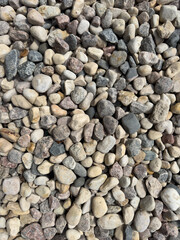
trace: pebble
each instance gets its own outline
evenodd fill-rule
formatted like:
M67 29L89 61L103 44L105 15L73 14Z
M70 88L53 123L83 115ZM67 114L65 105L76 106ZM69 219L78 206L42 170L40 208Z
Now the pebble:
M8 195L15 195L19 193L20 189L20 181L19 177L12 177L4 179L2 187L3 192Z
M180 197L178 193L175 189L171 188L165 188L161 193L161 198L164 204L173 211L176 211L180 206Z
M48 76L43 74L39 74L35 76L32 81L32 85L35 90L39 93L43 93L47 91L51 86L52 85L52 81L51 77Z
M82 211L80 207L81 206L76 205L78 204L73 204L66 215L66 219L69 225L70 224L71 226L75 226L73 227L77 226L80 221L81 215L82 215Z
M150 222L150 218L148 213L145 211L137 211L135 215L134 223L135 225L136 230L141 233L142 232L144 232L148 227Z
M45 29L43 27L39 26L33 26L30 28L30 32L34 38L38 40L40 42L45 42L47 39L47 33Z
M19 218L15 217L14 218L8 219L7 222L7 228L8 234L12 237L14 237L19 233L20 229L20 222Z
M73 171L64 166L60 165L55 165L53 171L54 169L54 173L59 182L63 184L67 184L67 185L71 184L75 181L76 177L76 176L73 172Z
M110 58L110 65L112 65L114 67L118 67L120 66L126 61L127 57L127 53L124 51L114 51Z
M108 209L106 202L103 197L97 196L93 198L92 203L92 210L93 214L96 218L100 218L104 216L106 213Z
M99 142L97 146L97 150L103 153L107 153L114 147L115 143L115 138L112 136L106 136L103 140Z
M122 221L119 215L117 214L107 214L103 216L104 217L99 218L97 222L100 227L104 229L115 229L120 226L122 225Z

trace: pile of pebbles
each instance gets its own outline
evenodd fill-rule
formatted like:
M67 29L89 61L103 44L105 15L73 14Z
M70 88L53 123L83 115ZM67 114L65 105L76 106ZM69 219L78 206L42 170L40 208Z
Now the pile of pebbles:
M180 45L180 4L178 0L25 0L0 0L0 240L66 240L171 240L180 239L179 227L180 213Z

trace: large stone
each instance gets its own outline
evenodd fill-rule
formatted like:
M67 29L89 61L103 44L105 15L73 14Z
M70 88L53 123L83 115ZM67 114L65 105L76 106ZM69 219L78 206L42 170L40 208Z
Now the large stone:
M176 211L179 207L180 209L180 196L179 194L175 189L171 188L165 188L161 193L161 198L164 204L173 211Z
M31 223L33 224L30 224L24 228L21 232L22 236L25 238L33 240L45 240L45 238L41 227L40 224L36 223Z
M64 166L60 165L54 165L54 173L57 179L60 183L68 185L72 184L75 180L76 179L76 175L74 174L72 170L69 169Z

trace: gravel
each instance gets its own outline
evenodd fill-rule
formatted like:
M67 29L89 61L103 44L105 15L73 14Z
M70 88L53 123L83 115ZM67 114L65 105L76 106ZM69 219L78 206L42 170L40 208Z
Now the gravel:
M178 0L137 1L81 0L8 0L0 0L0 176L0 240L16 239L47 240L65 239L70 240L86 239L119 240L166 240L179 239L180 179L180 116L180 82L180 41L180 5Z

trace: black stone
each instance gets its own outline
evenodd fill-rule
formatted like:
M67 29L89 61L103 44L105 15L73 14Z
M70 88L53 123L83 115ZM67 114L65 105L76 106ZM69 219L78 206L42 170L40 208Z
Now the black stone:
M178 29L176 30L175 30L167 40L166 43L171 47L172 47L176 48L178 43L180 39L180 30Z
M118 124L118 121L114 118L111 116L105 116L103 119L103 124L105 129L108 135L109 134L114 134L115 131Z

